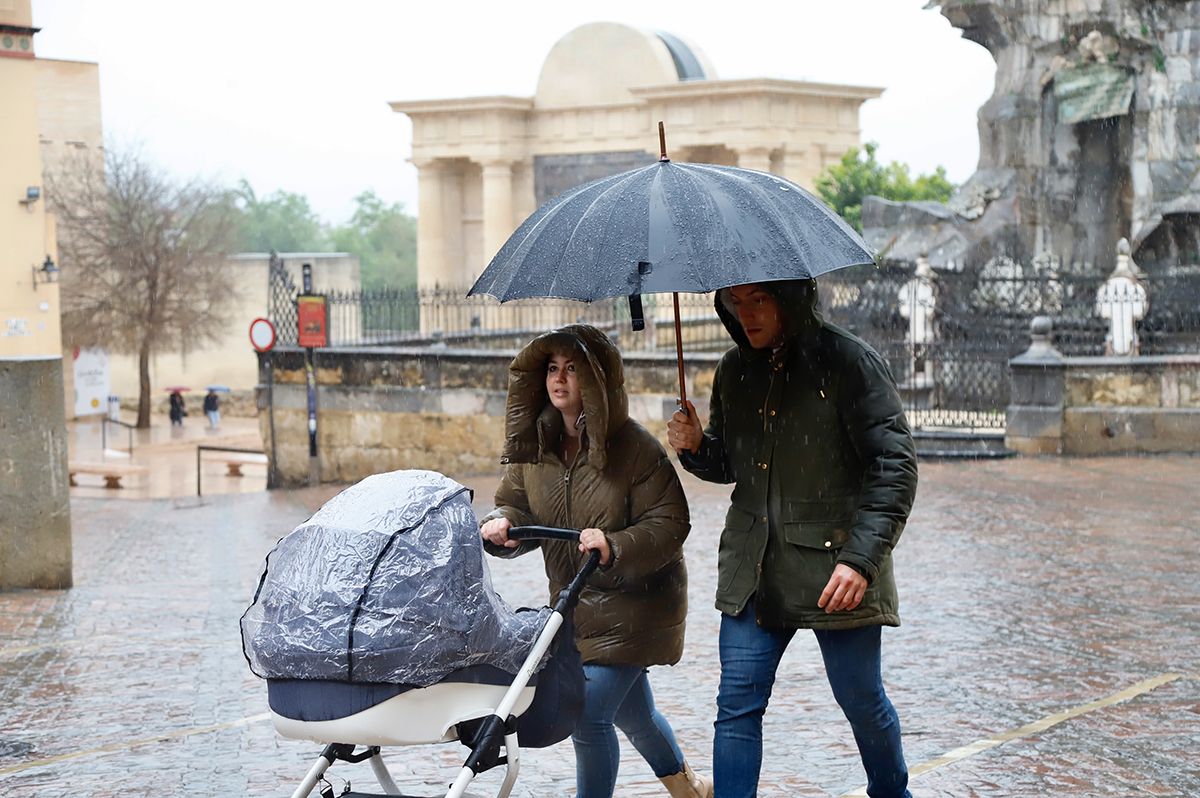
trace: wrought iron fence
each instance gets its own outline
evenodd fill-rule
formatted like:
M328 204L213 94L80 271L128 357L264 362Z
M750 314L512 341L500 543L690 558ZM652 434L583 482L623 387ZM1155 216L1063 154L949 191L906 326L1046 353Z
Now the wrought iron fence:
M1141 279L1143 294L1105 294L1110 304L1108 319L1101 312L1099 293L1107 276L1002 268L972 272L915 273L910 267L886 264L873 268L848 269L821 277L821 308L827 319L870 342L888 361L916 426L988 430L1002 429L1009 396L1009 360L1029 347L1031 319L1042 315L1054 318L1056 346L1067 355L1101 355L1114 350L1113 334L1119 321L1135 322L1136 348L1143 355L1200 352L1200 266ZM464 287L329 293L330 345L355 346L443 343L470 348L514 348L535 334L571 322L586 322L611 332L625 351L672 351L675 343L671 295L643 296L645 330L633 333L626 298L587 303L548 299L515 301L501 305L487 297L467 297ZM731 342L714 312L711 295L680 294L682 334L687 351L723 351ZM295 343L295 286L285 270L272 261L270 311L282 343Z
M276 330L276 344L284 346L293 346L297 345L298 325L298 315L296 299L299 292L291 276L286 269L283 260L273 251L270 255L268 273L268 315Z

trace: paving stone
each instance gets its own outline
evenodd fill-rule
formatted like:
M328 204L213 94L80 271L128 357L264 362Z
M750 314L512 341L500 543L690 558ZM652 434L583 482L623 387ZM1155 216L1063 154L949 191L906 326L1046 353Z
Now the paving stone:
M1200 793L1200 587L1194 575L1200 570L1200 460L1183 456L923 464L917 507L895 555L904 626L885 630L885 678L903 723L906 754L914 770L948 752L1108 696L1165 673L1180 675L1153 689L913 776L915 796L1194 796ZM165 500L73 499L76 587L69 591L0 592L0 792L12 796L288 795L319 751L319 745L281 739L261 715L267 711L264 684L250 674L240 650L237 621L252 596L267 550L338 488ZM832 699L812 635L800 634L785 657L766 721L763 796L839 796L859 788L864 780L848 729ZM717 671L714 555L729 490L684 477L695 522L687 547L690 576L688 642L680 665L650 671L656 697L694 767L709 770ZM462 748L453 744L386 751L398 780L436 795L461 766ZM574 754L569 744L524 753L516 798L570 795L574 793ZM540 559L535 555L512 561L490 560L494 583L509 603L535 606L548 600ZM666 794L626 742L617 794L634 798ZM339 764L331 773L370 791L374 785L368 766ZM496 477L469 478L479 511L487 508ZM483 774L471 792L495 795L499 773Z

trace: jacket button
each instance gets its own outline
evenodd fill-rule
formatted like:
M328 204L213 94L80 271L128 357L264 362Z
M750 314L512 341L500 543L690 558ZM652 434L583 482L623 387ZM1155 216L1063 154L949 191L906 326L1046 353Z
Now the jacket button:
M762 410L760 407L758 410L758 414L760 414L761 415L763 411Z
M831 547L831 541L828 541L828 540L824 542L824 546L827 548Z
M760 469L765 470L766 470L768 466L765 462L759 464Z
M768 522L768 517L764 515L764 516L761 517L761 521L765 523Z
M775 410L771 410L769 415L773 417L776 416L776 412Z

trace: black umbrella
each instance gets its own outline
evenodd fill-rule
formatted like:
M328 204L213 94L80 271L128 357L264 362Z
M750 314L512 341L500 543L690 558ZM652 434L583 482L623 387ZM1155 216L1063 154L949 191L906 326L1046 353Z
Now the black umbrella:
M472 287L468 295L485 294L504 301L539 297L589 301L628 295L636 315L642 293L673 293L681 402L685 397L677 292L706 292L739 284L814 277L845 266L873 263L873 254L858 234L820 200L793 183L772 174L734 167L672 162L666 157L664 133L660 122L661 159L656 163L582 185L546 202L511 235Z

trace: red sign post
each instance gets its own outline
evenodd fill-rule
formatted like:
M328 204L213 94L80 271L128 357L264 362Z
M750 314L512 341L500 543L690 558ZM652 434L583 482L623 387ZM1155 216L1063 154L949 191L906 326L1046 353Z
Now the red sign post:
M297 302L298 336L297 341L298 345L305 348L324 347L328 346L328 339L327 326L328 319L326 297L322 295L298 295Z

